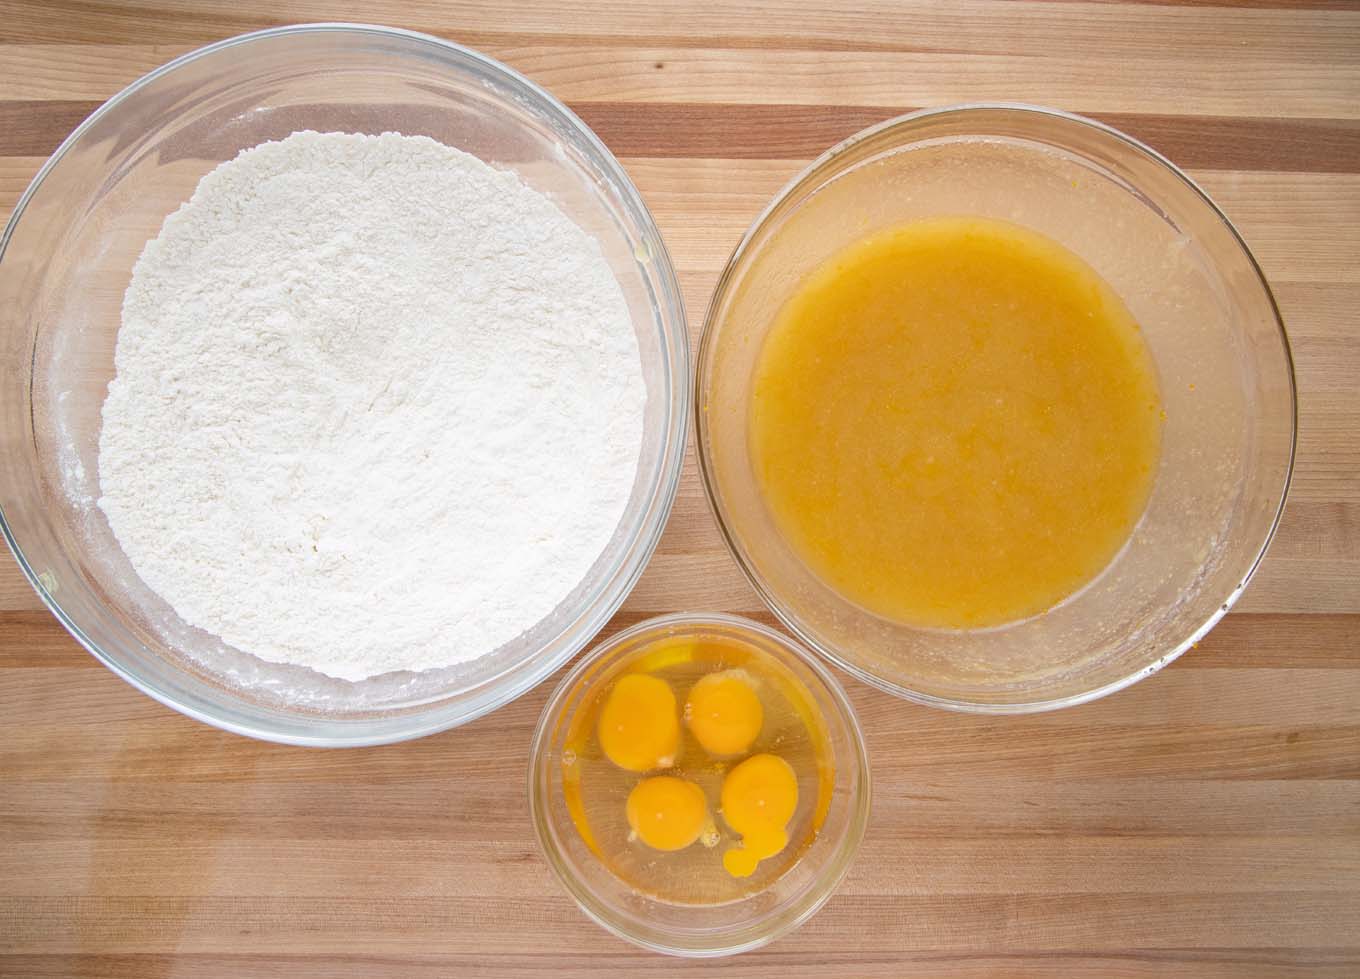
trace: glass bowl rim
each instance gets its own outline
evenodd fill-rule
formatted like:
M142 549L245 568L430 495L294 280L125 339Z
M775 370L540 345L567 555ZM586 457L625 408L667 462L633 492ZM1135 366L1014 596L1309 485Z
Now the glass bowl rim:
M860 681L909 702L966 713L1007 715L1043 712L1090 702L1118 691L1162 669L1200 641L1236 603L1257 571L1278 529L1286 504L1297 454L1298 430L1298 400L1296 374L1291 346L1275 296L1258 261L1235 226L1218 205L1188 174L1156 149L1110 125L1072 112L1023 102L999 101L963 103L908 112L862 129L830 147L792 177L752 221L732 251L714 287L706 312L698 347L692 397L698 466L705 496L726 547L752 588L781 624L809 648ZM965 116L998 112L1058 121L1064 125L1090 128L1117 140L1177 178L1225 227L1262 288L1284 355L1290 402L1289 450L1278 499L1267 531L1240 582L1190 635L1150 663L1086 692L1048 699L1007 703L985 703L929 694L871 673L817 638L801 623L763 581L730 527L722 505L708 450L708 424L702 397L703 382L710 369L718 308L755 240L790 196L807 185L818 182L839 157L859 144L889 132L903 135L897 150L912 143L905 135L920 122L943 116Z
M462 725L494 711L531 690L567 662L594 638L632 591L658 545L678 491L689 431L692 357L686 313L671 256L653 216L626 170L595 132L561 100L513 68L470 47L421 32L378 25L347 22L316 22L269 28L229 37L188 51L142 75L107 99L70 132L47 158L18 199L0 237L0 264L31 200L52 171L89 130L152 82L200 59L243 44L283 37L325 34L373 35L432 46L510 84L563 120L578 139L603 163L627 212L638 222L660 285L653 293L653 304L662 322L672 325L674 340L660 339L669 396L666 425L654 470L655 493L640 513L635 534L618 563L595 591L595 600L608 596L598 609L563 635L560 650L510 685L459 710L441 710L424 704L394 717L348 718L341 721L318 714L313 723L329 726L327 734L276 730L265 720L253 716L241 721L233 708L214 703L211 710L184 703L95 642L64 610L29 562L0 503L0 532L21 572L49 612L74 639L110 671L157 702L195 720L232 733L275 743L313 747L364 747L416 739ZM508 671L502 671L482 684L493 689ZM522 666L544 650L521 659Z
M617 937L648 950L689 958L716 958L758 949L801 926L828 901L852 866L867 829L872 797L872 770L861 723L845 689L827 665L803 646L800 640L747 617L719 612L678 612L649 617L615 634L584 656L564 675L545 702L531 739L527 769L528 804L536 843L559 882L586 916ZM811 671L827 693L848 736L859 789L849 801L847 824L828 860L804 893L803 900L780 913L777 909L755 922L718 935L726 940L703 946L666 943L663 928L652 928L646 936L628 930L578 877L560 852L547 825L547 797L540 780L547 775L552 729L567 705L567 698L583 675L635 637L658 628L701 629L706 625L751 632L774 643Z

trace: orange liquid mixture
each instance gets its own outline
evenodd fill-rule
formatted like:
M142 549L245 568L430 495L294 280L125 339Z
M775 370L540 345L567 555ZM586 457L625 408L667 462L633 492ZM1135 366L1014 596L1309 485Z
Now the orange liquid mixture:
M1112 289L1079 257L1045 236L1005 222L973 217L927 219L879 232L834 256L812 274L780 311L757 363L751 421L751 449L755 473L777 526L812 571L847 599L880 616L915 625L956 629L995 626L1043 612L1078 590L1106 566L1126 542L1149 499L1160 450L1161 406L1153 365L1136 322Z

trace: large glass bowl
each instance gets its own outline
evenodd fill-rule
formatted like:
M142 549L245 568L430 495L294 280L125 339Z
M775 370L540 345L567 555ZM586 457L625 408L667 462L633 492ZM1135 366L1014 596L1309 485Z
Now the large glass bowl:
M222 728L276 741L315 745L371 744L420 736L467 721L521 694L562 665L592 637L623 601L655 547L676 492L689 418L688 339L676 278L658 231L626 172L588 128L556 99L515 72L473 51L428 36L377 27L323 24L263 31L205 47L152 72L103 105L62 144L20 200L0 246L0 436L3 440L0 492L4 534L24 572L62 625L112 670L165 704ZM516 173L597 238L626 297L639 343L647 392L642 449L630 503L614 537L583 582L552 614L522 636L470 664L445 670L391 674L352 684L299 668L266 664L188 626L137 579L96 506L100 410L110 378L122 296L143 245L212 168L250 146L305 130L426 135Z
M832 148L792 181L757 219L731 257L712 299L699 352L695 397L699 453L706 489L727 543L763 599L795 634L841 667L888 692L929 705L984 712L1023 712L1076 704L1121 688L1171 661L1206 633L1242 594L1278 523L1293 463L1296 420L1294 379L1287 337L1262 272L1225 216L1190 179L1158 153L1114 129L1073 115L1022 105L977 105L916 113L873 127ZM1025 225L1054 238L1085 259L1115 288L1139 322L1157 368L1166 416L1159 469L1149 506L1127 545L1103 573L1077 594L1040 616L1007 626L977 631L925 630L878 617L842 598L810 571L783 538L765 506L748 451L753 369L775 314L809 272L837 250L883 227L931 215L977 214Z

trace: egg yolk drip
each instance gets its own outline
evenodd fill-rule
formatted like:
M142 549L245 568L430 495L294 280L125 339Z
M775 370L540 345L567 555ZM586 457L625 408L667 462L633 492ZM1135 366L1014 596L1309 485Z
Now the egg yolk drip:
M746 877L752 875L760 861L778 854L788 843L787 826L797 808L798 786L794 770L783 758L770 754L757 754L737 765L726 775L721 792L721 811L724 820L732 830L742 836L742 845L725 851L723 858L724 867L733 877Z
M704 675L692 688L685 706L684 715L690 729L699 743L709 754L720 757L732 756L745 752L760 734L764 718L764 710L747 675L738 669Z
M656 850L669 851L684 849L698 840L709 822L706 798L701 788L692 782L673 776L653 776L638 783L629 794L626 803L626 818L632 833L646 845Z
M600 747L607 758L622 769L638 773L674 765L680 742L680 729L676 698L670 686L659 678L644 674L628 674L617 680L600 713L597 732Z

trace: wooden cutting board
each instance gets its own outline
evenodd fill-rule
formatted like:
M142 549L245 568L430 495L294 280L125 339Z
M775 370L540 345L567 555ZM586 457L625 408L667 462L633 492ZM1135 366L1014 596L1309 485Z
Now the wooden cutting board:
M970 718L908 705L846 680L867 732L876 781L873 817L859 860L836 896L808 926L767 949L723 964L685 964L640 952L591 925L561 892L534 848L527 817L523 771L530 732L550 685L467 727L397 747L331 752L278 747L220 733L159 706L99 666L46 614L7 556L0 567L0 975L12 977L593 976L668 971L745 976L1163 976L1360 976L1360 90L1360 6L1340 0L1008 3L993 0L845 3L596 1L589 4L372 0L353 6L311 0L154 0L146 5L87 1L0 3L0 207L6 215L48 152L106 97L174 55L225 36L288 22L359 19L423 30L477 47L525 72L573 105L623 161L654 211L678 264L696 337L709 291L727 254L764 202L809 158L855 129L915 107L984 99L1032 100L1092 115L1133 132L1187 167L1240 227L1274 285L1298 358L1301 434L1291 504L1270 555L1239 607L1196 649L1161 674L1096 704L1029 718ZM659 553L610 630L665 610L722 609L769 619L723 549L690 464Z

